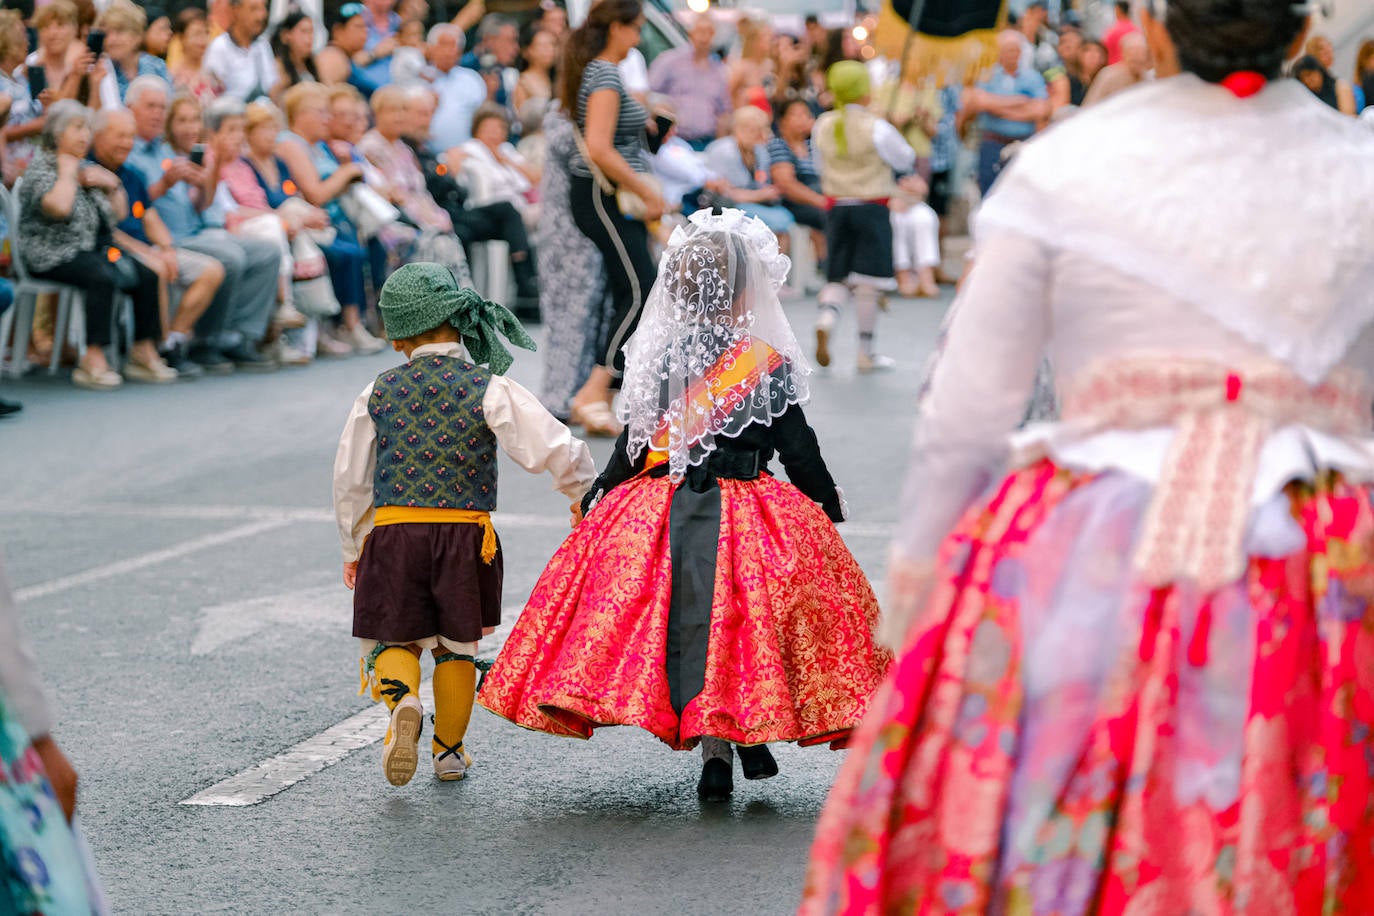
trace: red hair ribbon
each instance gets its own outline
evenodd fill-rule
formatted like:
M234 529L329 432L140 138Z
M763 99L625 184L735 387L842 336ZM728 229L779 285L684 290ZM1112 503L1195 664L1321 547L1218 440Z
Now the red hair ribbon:
M1253 71L1239 71L1229 75L1222 80L1220 84L1231 92L1238 98L1247 98L1258 93L1264 88L1268 81L1264 75Z

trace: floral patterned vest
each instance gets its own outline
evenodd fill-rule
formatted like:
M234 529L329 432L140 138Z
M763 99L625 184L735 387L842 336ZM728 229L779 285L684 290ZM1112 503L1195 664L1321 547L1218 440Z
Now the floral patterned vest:
M423 356L377 376L368 408L376 429L377 456L374 477L375 507L392 506L491 511L496 507L497 475L497 440L485 421L482 404L490 376L468 362L447 356Z

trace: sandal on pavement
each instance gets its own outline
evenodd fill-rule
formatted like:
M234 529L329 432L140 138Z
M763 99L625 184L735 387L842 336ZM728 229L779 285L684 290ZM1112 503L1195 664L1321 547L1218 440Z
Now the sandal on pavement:
M144 383L161 384L175 382L179 375L177 371L164 363L160 359L153 363L144 363L131 358L125 366L124 374L130 380Z
M124 380L120 375L107 367L94 369L79 366L73 371L72 378L73 385L88 390L103 391L113 390L122 386Z

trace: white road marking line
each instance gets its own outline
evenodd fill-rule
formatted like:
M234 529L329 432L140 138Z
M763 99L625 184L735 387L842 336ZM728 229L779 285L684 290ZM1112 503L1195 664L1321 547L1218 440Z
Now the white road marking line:
M24 514L194 520L248 520L290 522L321 522L334 523L335 517L331 510L320 508L296 508L261 506L210 505L177 505L96 504L92 505L59 507L36 505L12 507L10 511ZM494 525L515 528L567 528L567 515L543 515L497 511L491 514Z
M280 528L289 523L284 520L270 519L255 522L181 543L174 546L132 557L18 590L15 594L16 601L24 602L31 601L70 589L156 565L232 541Z
M390 714L384 704L376 704L309 738L180 802L180 805L245 807L257 804L340 762L353 752L367 747L384 738ZM478 648L478 658L493 658L504 643L523 606L503 608L503 622L496 632L482 639ZM432 710L434 704L431 680L425 679L418 694L427 711Z
M236 505L188 505L90 504L78 506L58 507L43 505L22 505L10 508L12 513L43 515L147 518L154 519L211 520L243 520L293 522L334 522L334 515L329 509ZM497 511L492 514L493 523L498 527L536 529L567 529L568 521L565 515L546 515ZM890 538L896 527L891 523L850 521L837 526L845 538Z

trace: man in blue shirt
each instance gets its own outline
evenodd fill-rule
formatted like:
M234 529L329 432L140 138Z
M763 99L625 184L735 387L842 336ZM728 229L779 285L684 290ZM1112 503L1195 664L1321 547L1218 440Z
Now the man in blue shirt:
M483 17L477 29L477 46L462 57L462 66L481 75L488 90L490 101L505 108L514 121L513 95L518 73L515 66L520 56L519 26L511 17L498 13L490 13Z
M166 83L155 77L139 77L131 83L125 100L135 120L136 138L127 162L144 179L149 197L177 247L212 257L223 266L225 277L209 308L196 327L208 346L218 350L242 370L271 370L277 365L257 351L257 342L264 338L276 307L281 254L277 246L270 242L238 236L208 225L190 189L202 186L204 169L176 153L163 138L170 90ZM196 362L214 358L201 347L192 355Z
M476 109L488 99L489 89L482 76L472 70L460 65L464 40L463 32L456 26L445 23L432 27L428 39L430 60L439 74L430 86L439 101L431 124L431 144L438 153L443 154L470 139L473 117Z
M968 117L975 115L983 136L979 151L978 184L983 195L987 194L1001 168L1002 152L1007 145L1029 139L1049 113L1048 91L1044 78L1032 67L1021 67L1022 41L1018 32L1007 30L998 35L998 62L988 79L967 93L959 116L961 127Z
M202 374L203 367L190 359L190 350L197 322L209 307L224 278L221 264L211 257L175 247L172 236L154 207L141 174L126 163L136 136L133 116L125 109L103 109L96 114L90 158L120 177L128 199L129 212L116 228L115 241L121 250L145 264L167 283L174 311L160 350L166 362L183 378L193 378ZM207 368L232 370L233 364L220 357Z

